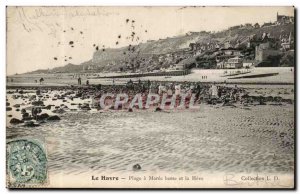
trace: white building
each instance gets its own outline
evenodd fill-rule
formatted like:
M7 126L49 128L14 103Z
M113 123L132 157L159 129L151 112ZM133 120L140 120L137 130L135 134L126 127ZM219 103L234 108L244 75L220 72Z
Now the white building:
M224 63L224 68L229 69L234 69L243 67L243 59L239 57L236 57L228 59L228 61Z

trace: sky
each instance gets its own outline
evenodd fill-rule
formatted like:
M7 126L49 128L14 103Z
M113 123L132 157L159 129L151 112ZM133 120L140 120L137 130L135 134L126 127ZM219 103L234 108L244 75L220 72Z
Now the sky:
M276 21L276 14L294 16L294 11L293 7L8 7L6 15L7 17L7 75L17 74L33 71L39 69L47 69L62 66L69 63L78 64L91 59L98 45L98 49L109 48L116 48L162 38L183 35L188 32L207 31L217 31L224 30L231 26L249 23L257 23L272 22ZM132 40L132 32L136 33Z

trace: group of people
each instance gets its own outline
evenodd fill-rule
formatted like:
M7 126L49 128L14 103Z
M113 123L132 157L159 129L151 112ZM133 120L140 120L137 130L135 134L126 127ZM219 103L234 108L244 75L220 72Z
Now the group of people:
M242 96L245 95L245 90L236 86L229 86L225 83L221 84L213 83L187 82L173 82L145 81L140 80L136 81L129 80L126 84L122 85L102 85L100 84L96 85L92 85L89 87L78 87L76 93L76 97L80 97L81 99L85 99L92 98L93 102L98 102L103 95L110 94L114 95L114 97L108 99L108 101L112 100L113 102L118 94L127 94L129 101L135 98L136 94L140 94L142 98L142 102L146 104L148 94L158 94L161 103L163 97L167 94L167 98L171 99L175 94L176 98L176 107L180 102L185 95L185 103L188 107L191 99L194 99L193 103L196 104L206 103L215 105L216 104L220 104L227 105L238 102L242 102ZM95 105L92 105L96 107L100 104L95 103Z
M40 85L41 84L44 82L44 78L40 78L39 81ZM38 80L35 80L35 83L38 83Z
M81 79L81 77L78 77L77 82L78 80L78 85L81 85L82 84ZM89 85L89 80L86 80L86 85Z
M217 103L236 102L240 101L245 93L244 89L238 87L237 85L233 86L229 86L225 83L214 83L192 82L184 81L186 82L174 82L152 81L149 80L145 81L138 80L133 82L131 79L125 84L114 84L115 80L112 81L112 84L108 85L95 84L88 87L78 87L76 93L81 95L77 96L84 99L92 97L94 99L101 98L103 95L108 93L116 95L122 93L127 94L129 98L134 98L135 94L140 94L144 97L150 94L158 94L162 98L166 93L169 99L174 95L180 100L185 94L189 100L193 94L195 102L200 103L216 104ZM77 76L78 85L82 85L82 78ZM86 80L86 85L90 85L89 80Z
M214 83L213 84L196 82L184 82L180 83L176 82L165 82L153 81L147 80L149 81L143 81L139 80L136 82L129 80L126 85L122 85L102 86L101 89L101 93L113 93L111 94L125 93L129 95L134 95L138 93L147 94L151 93L160 95L167 94L168 96L184 94L188 94L188 96L195 95L196 99L200 102L200 100L207 101L214 103L216 102L235 101L241 100L241 96L243 96L245 91L236 85L233 87L228 87L226 83L222 84L218 84Z

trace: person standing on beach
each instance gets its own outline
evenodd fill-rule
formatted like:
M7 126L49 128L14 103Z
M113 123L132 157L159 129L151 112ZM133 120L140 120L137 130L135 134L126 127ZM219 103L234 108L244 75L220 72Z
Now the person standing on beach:
M167 89L167 94L168 96L172 96L173 95L172 86L171 84L170 84Z
M147 85L148 83L148 88L150 88L151 83L149 79L148 78Z
M177 85L175 85L175 95L180 95L181 93L181 85L179 84Z
M238 88L236 84L235 87L232 89L231 94L231 99L234 99L232 100L237 101L238 97L237 98Z
M81 85L81 78L79 76L78 81L78 85Z
M194 91L195 87L193 83L190 83L188 89L188 93L190 97Z
M163 86L160 82L160 84L158 88L158 94L161 95L163 91Z
M154 92L154 87L150 82L149 88L148 86L149 90L149 94L155 93ZM149 83L149 82L148 81L148 83Z
M195 90L196 96L195 96L198 102L199 102L200 98L201 88L200 83L198 82Z
M89 85L89 80L87 80L86 83L86 85Z
M43 77L42 79L41 77L39 81L40 83L41 85L44 80Z
M209 91L212 100L219 98L218 97L218 89L216 85L215 86L215 82L211 87L210 89L210 93Z

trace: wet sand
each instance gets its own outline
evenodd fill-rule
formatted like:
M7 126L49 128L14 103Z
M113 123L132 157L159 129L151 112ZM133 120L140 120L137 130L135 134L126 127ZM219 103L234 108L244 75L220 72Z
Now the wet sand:
M200 104L200 110L194 111L189 110L164 112L155 112L151 110L118 111L100 112L96 110L87 111L68 111L59 115L62 120L53 122L47 122L38 127L30 128L19 125L12 125L8 123L11 117L7 117L7 140L31 136L44 140L47 146L49 165L49 172L56 174L63 172L70 174L80 174L88 171L99 172L107 171L118 172L131 172L134 164L140 164L143 172L221 172L250 173L257 172L293 174L294 168L294 104L274 104L245 106L238 104L234 107L226 107L219 105ZM20 101L10 100L11 106L15 103L20 103ZM13 108L13 114L17 114ZM54 103L60 104L59 100ZM7 115L12 113L8 110Z

